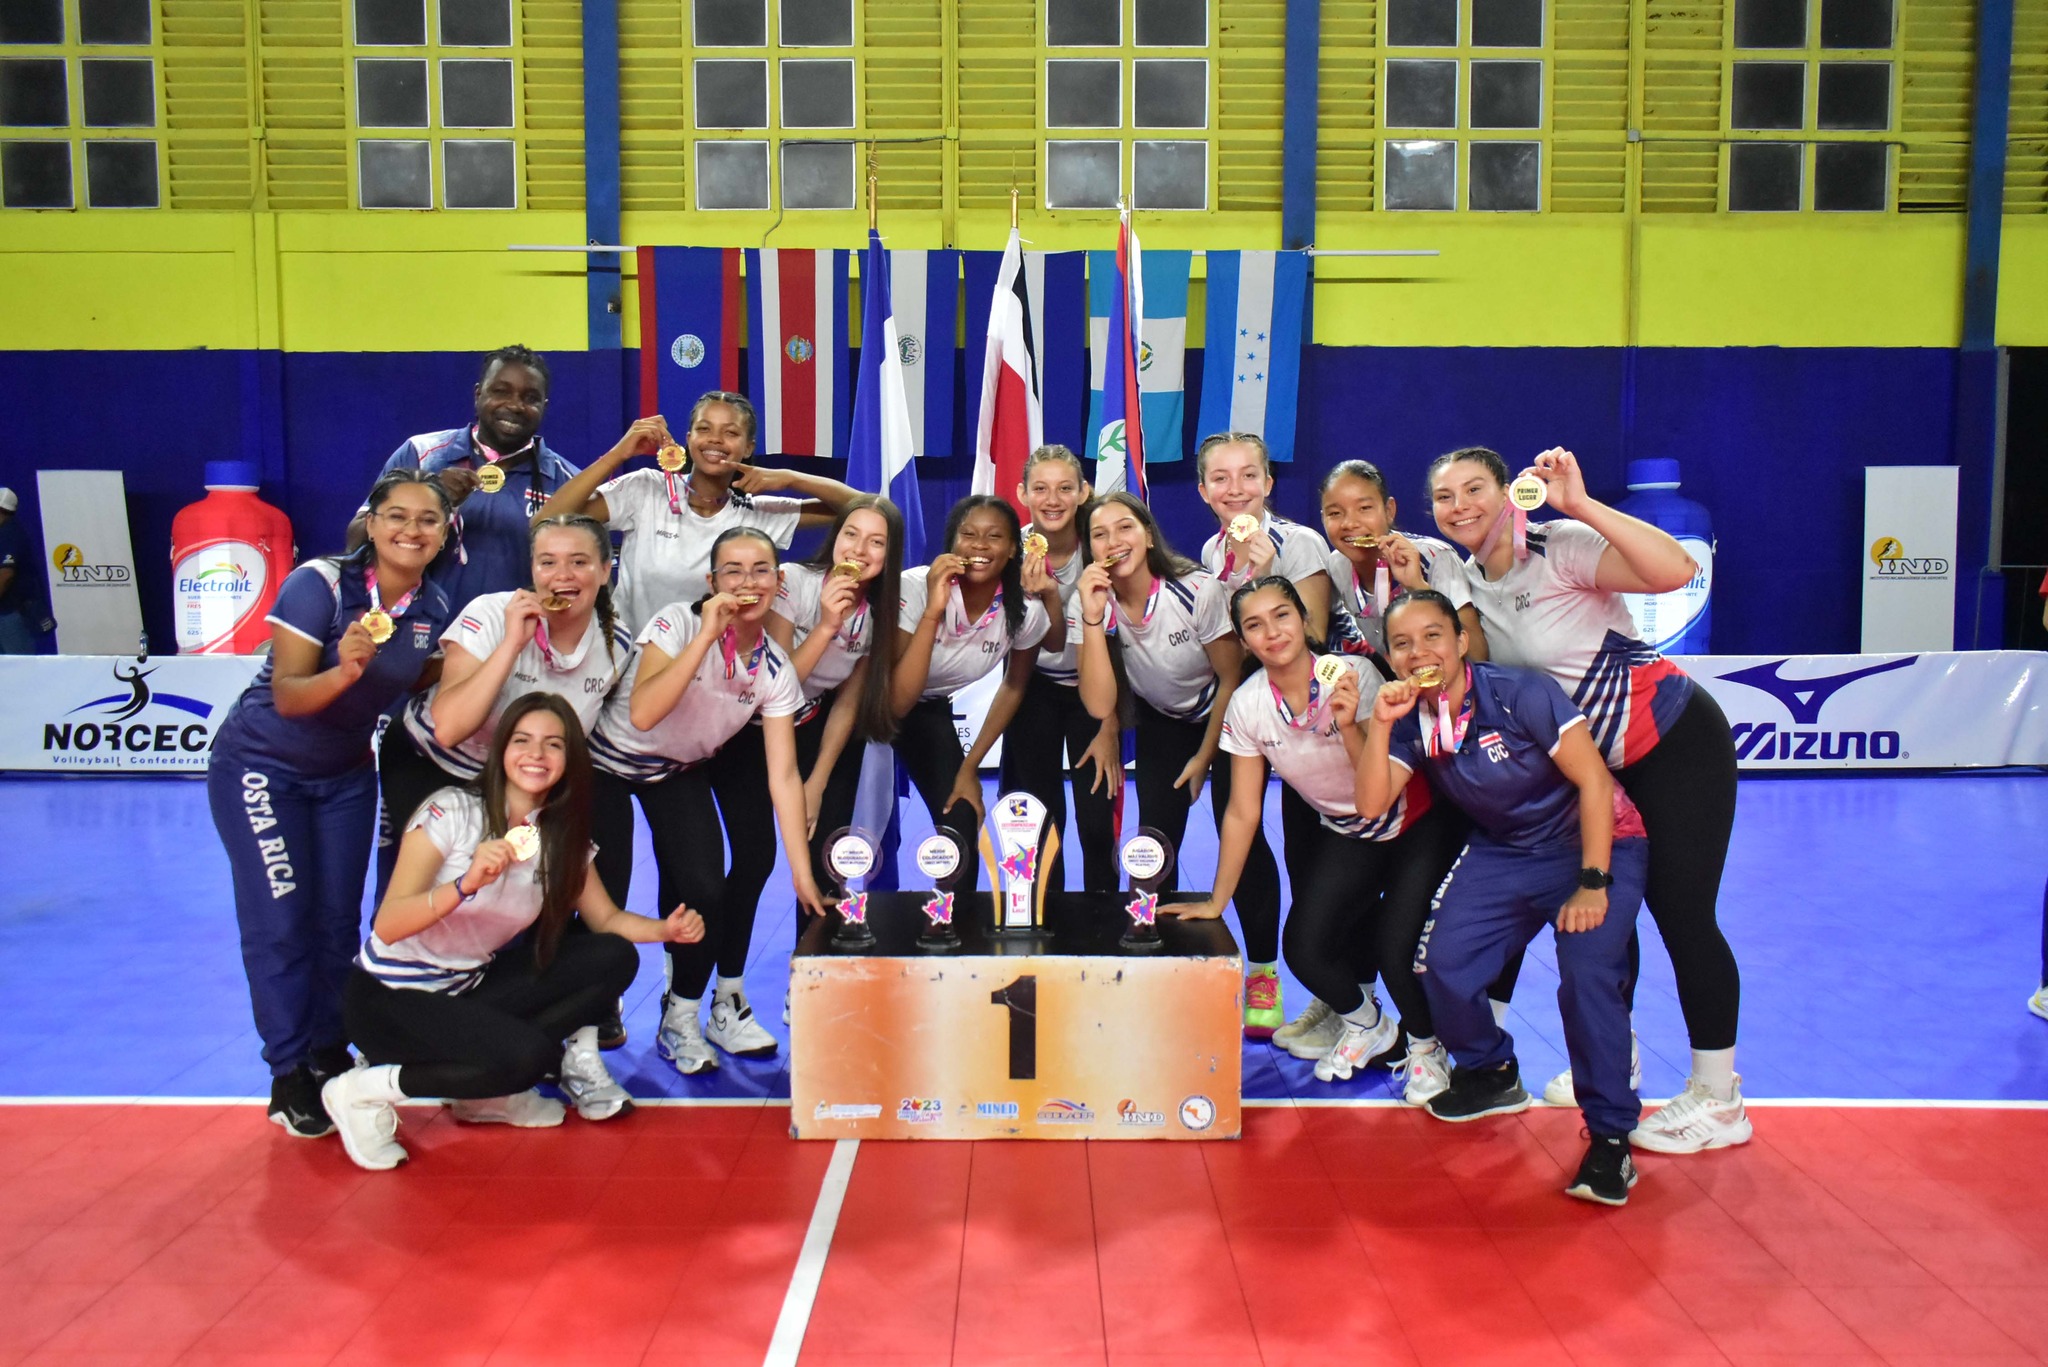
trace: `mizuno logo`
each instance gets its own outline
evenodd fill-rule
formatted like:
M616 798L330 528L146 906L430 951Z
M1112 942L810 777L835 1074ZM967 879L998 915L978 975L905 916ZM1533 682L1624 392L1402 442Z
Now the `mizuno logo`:
M1919 660L1915 655L1843 674L1810 679L1785 679L1779 673L1786 659L1749 667L1719 676L1723 680L1740 683L1763 691L1777 699L1787 708L1796 725L1814 726L1826 701L1846 686L1858 680L1911 666Z

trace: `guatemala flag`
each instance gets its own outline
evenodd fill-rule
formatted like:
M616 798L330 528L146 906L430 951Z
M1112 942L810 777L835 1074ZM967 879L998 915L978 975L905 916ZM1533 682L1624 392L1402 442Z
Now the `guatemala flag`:
M1212 251L1207 254L1207 315L1200 429L1205 434L1235 431L1261 434L1276 462L1293 459L1308 261L1304 252Z

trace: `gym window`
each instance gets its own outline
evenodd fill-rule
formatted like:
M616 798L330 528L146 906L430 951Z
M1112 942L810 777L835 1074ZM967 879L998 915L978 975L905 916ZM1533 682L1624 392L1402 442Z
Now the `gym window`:
M847 210L858 204L857 149L850 135L859 125L860 96L857 63L850 52L855 38L852 0L695 0L691 0L691 39L700 55L691 62L691 123L700 134L737 134L730 139L698 136L694 148L695 206L701 210L766 210L772 207L776 188L785 210Z
M349 63L351 121L360 134L354 143L358 204L365 209L506 209L518 207L518 146L514 136L520 127L518 71L511 0L350 0L352 45Z
M1391 211L1534 211L1542 208L1548 74L1544 0L1385 0L1381 22L1382 63L1379 114L1382 133L1382 206Z
M20 209L158 208L163 200L158 132L162 115L157 23L152 0L0 0L0 207Z
M1211 18L1208 0L1046 0L1044 38L1048 54L1044 63L1040 121L1047 209L1111 209L1123 198L1139 209L1205 210L1210 206L1215 63L1211 59Z
M1895 0L1734 0L1725 121L1730 136L1726 152L1726 207L1734 212L1883 211L1889 207L1892 176L1891 136L1897 122Z

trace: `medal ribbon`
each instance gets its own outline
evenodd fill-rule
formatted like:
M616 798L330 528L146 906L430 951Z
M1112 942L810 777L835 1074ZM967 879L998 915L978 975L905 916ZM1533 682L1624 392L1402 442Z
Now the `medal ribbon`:
M557 669L556 658L552 652L546 620L545 615L536 621L534 643L540 651L547 667L551 670Z
M1434 727L1425 717L1423 727L1426 753L1441 755L1453 753L1461 746L1469 729L1473 714L1473 695L1471 671L1469 665L1464 670L1465 696L1455 723L1452 718L1448 701L1440 689L1437 700Z
M1313 727L1321 694L1321 681L1311 674L1307 704L1297 720L1286 701L1279 686L1269 679L1269 683L1276 706L1283 721L1292 729L1298 730Z
M736 629L729 628L720 636L720 647L728 681L738 676L738 654ZM750 654L746 664L747 674L750 684L756 675L764 655L767 639L764 632Z
M1517 561L1527 560L1528 554L1526 539L1527 523L1527 513L1509 501L1504 506L1477 553L1477 558L1483 562L1497 546L1503 533L1512 528L1514 555Z
M859 606L845 621L839 631L838 639L849 652L857 645L866 626L869 610L869 605L863 593Z
M1391 580L1389 568L1382 562L1375 566L1373 577L1373 587L1371 597L1367 598L1363 585L1354 566L1353 571L1354 589L1364 615L1370 617L1375 615L1384 616L1391 600Z
M979 620L971 624L967 623L963 594L957 581L949 585L949 597L947 613L947 623L952 635L956 637L966 636L980 630L996 619L1003 609L1003 589L998 586L988 607Z
M371 611L379 610L381 606L373 557L365 569L365 586ZM424 579L407 592L385 612L394 619L402 617L424 583Z
M1141 619L1135 624L1142 628L1148 627L1154 616L1159 600L1163 581L1155 576L1147 593ZM1116 630L1117 602L1113 592L1106 607L1105 634L1114 634Z
M476 461L480 453L484 465L491 465L507 460L534 449L538 439L531 439L517 451L509 453L499 453L483 443L479 437L480 426L474 423L469 431L472 462ZM451 517L451 524L455 539L459 564L467 565L468 559L463 536L464 518L458 509Z

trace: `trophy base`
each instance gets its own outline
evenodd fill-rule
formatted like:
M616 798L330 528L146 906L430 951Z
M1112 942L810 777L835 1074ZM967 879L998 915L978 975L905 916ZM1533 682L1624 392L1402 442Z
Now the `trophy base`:
M931 953L945 953L957 951L961 948L961 941L957 931L950 926L942 930L928 930L918 937L917 946L920 950Z
M1123 934L1119 941L1119 946L1128 953L1137 954L1151 954L1163 952L1165 947L1156 927L1138 928L1134 927Z
M830 946L836 950L855 951L871 950L877 946L877 939L871 928L863 923L850 926L844 926L830 937Z
M1041 926L1004 927L999 925L991 933L995 939L1005 941L1016 941L1029 940L1042 941L1054 938L1051 929Z

